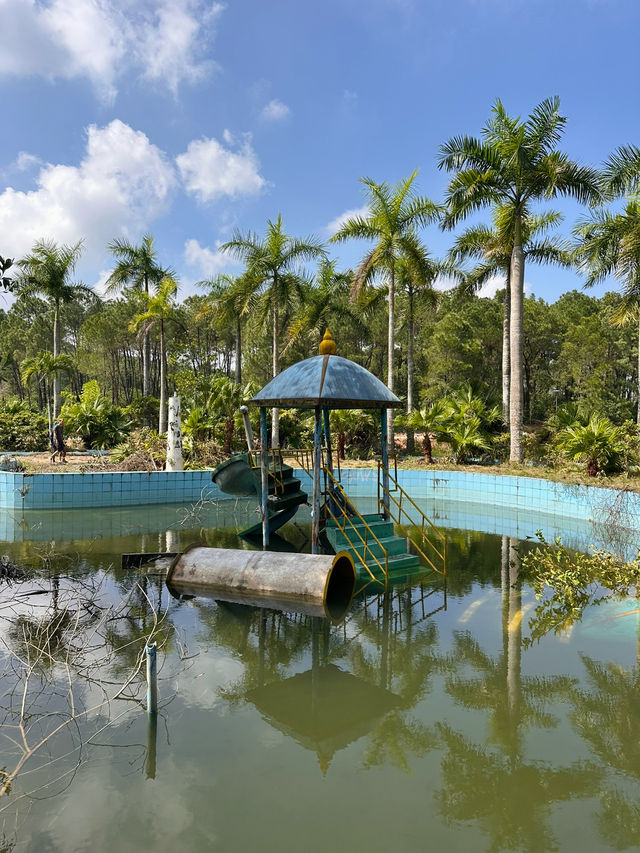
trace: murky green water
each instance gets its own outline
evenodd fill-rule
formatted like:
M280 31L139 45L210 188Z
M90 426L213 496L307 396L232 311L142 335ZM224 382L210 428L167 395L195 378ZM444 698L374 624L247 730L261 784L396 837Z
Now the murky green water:
M358 600L340 625L303 616L197 599L186 601L169 600L160 576L120 570L121 552L175 550L201 538L213 545L239 547L235 531L254 518L250 507L238 504L208 510L196 517L169 507L127 512L116 522L107 511L73 519L51 547L48 541L0 543L0 552L42 566L42 612L50 612L53 589L61 609L75 583L101 584L102 605L130 596L126 617L113 615L109 655L98 682L88 660L100 660L102 648L84 648L85 669L72 675L85 708L126 678L153 623L149 602L168 609L160 630L160 712L156 731L148 726L142 690L131 699L118 699L63 730L32 757L0 803L0 831L15 851L248 851L500 851L588 851L635 849L640 845L640 689L637 602L613 601L591 610L568 632L528 645L536 601L528 588L514 588L519 566L517 538L450 529L448 586L424 581ZM0 735L0 767L10 773L21 747L13 743L19 668L5 651L1 660L4 720ZM1 640L22 660L36 636L20 617L17 586L0 588ZM75 659L60 645L53 648L39 682L55 686L48 711L62 721L67 710L65 663ZM31 743L53 726L35 715L26 722ZM23 522L32 533L56 522L42 513ZM284 530L293 546L305 548L305 525ZM520 536L534 535L539 519L519 520ZM60 568L65 575L56 588L49 575ZM99 615L81 614L89 627Z

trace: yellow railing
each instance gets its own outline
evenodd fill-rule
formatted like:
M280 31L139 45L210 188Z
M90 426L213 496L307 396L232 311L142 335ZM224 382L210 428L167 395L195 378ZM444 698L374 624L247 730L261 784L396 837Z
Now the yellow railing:
M400 485L396 476L390 473L379 460L378 465L378 512L387 513L430 567L439 574L446 576L446 536L437 528ZM420 541L424 547L426 542L431 548L432 557L441 565L440 569L415 540L405 525L403 518L414 528L418 528L420 532ZM439 549L427 535L428 529L433 532L441 544ZM418 524L412 516L412 513L418 517ZM385 488L385 481L393 485ZM408 504L412 512L406 510Z
M328 469L324 468L323 473L331 484L331 490L325 493L324 511L334 522L347 541L372 581L381 584L386 587L388 583L388 552L373 531L368 523L355 507L341 485ZM367 564L366 557L367 553L377 566L384 577L384 581L376 577ZM379 546L384 564L373 551L369 542L369 537ZM364 532L364 537L351 518L356 517L362 525ZM362 547L362 554L357 548ZM347 508L353 515L349 515ZM356 544L359 538L360 545Z

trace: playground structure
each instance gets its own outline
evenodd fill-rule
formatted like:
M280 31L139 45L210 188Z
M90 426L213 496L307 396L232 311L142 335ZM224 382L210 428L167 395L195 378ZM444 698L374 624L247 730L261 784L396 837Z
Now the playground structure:
M246 408L244 414L248 453L232 456L213 472L212 479L223 492L246 496L257 495L261 509L261 522L241 534L250 538L261 534L263 550L268 550L271 534L294 516L300 505L308 500L295 473L295 465L313 480L311 554L320 554L322 544L336 553L344 551L352 556L360 583L358 592L369 584L388 586L390 577L396 578L429 568L440 575L446 576L446 539L398 482L397 469L390 470L387 431L387 410L401 405L400 400L379 380L361 365L337 355L335 344L328 329L320 345L320 354L291 366L274 378L248 402L260 409L260 446L256 448ZM362 515L341 484L340 462L332 449L329 415L330 409L375 409L380 411L381 457L378 462L377 513ZM267 410L282 408L314 409L314 448L299 450L268 448Z

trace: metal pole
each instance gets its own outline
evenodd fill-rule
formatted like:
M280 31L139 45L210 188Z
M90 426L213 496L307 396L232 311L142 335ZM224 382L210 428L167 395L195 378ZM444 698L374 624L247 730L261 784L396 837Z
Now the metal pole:
M331 443L331 437L329 415L329 409L325 406L323 409L324 426L325 442L327 454L326 454L328 470L333 474L332 448Z
M263 544L263 550L267 550L269 543L268 506L268 438L266 408L260 407L261 450L261 502L262 522Z
M313 451L313 484L312 517L312 554L319 554L320 507L321 443L321 411L318 406L315 410L314 444Z
M157 715L157 645L155 641L150 645L146 645L146 667L147 689L147 713Z
M251 424L249 416L249 411L247 406L244 405L239 408L242 415L245 433L248 449L251 453L255 448L254 438Z
M384 508L384 516L385 520L389 518L389 485L388 460L387 425L386 410L381 409L381 434L382 462L383 470L382 474L383 480L383 492L382 501Z

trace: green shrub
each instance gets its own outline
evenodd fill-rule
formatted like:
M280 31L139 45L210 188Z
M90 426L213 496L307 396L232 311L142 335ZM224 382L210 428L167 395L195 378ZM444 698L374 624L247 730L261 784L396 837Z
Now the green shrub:
M576 423L561 430L555 440L556 446L569 458L586 463L588 476L595 476L601 472L609 474L621 471L629 461L629 444L624 427L615 427L608 418L593 414L586 425Z
M47 451L50 446L48 420L45 414L29 408L27 404L14 402L4 403L0 400L0 450L15 451Z
M114 405L101 395L97 381L91 380L83 385L83 389L79 400L72 402L66 401L61 410L67 433L75 433L81 437L88 448L107 449L122 443L131 430L132 422L122 409Z

